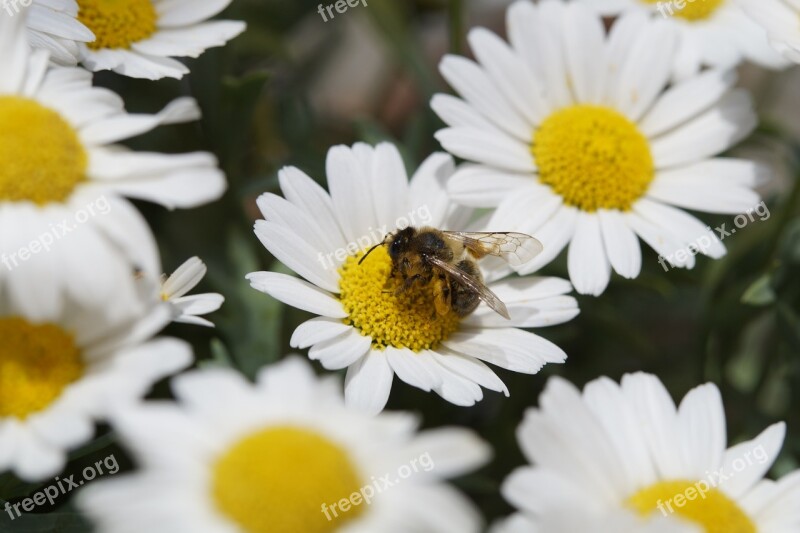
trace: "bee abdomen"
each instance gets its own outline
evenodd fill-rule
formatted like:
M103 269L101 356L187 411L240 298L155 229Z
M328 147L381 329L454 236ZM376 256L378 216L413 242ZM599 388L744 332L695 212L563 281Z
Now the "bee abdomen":
M480 298L473 290L451 279L450 283L451 299L451 309L460 317L465 317L474 311L480 303ZM478 267L474 262L467 260L461 260L455 266L467 275L476 280L482 283L482 276Z

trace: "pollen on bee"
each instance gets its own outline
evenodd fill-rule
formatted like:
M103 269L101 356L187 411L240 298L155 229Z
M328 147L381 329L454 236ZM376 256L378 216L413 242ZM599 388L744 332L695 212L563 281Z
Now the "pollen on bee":
M340 300L348 314L344 321L372 339L373 347L380 349L390 346L410 349L416 352L435 348L458 328L461 319L452 311L442 316L436 312L433 285L422 286L416 285L398 292L401 282L391 276L392 262L385 247L379 246L359 265L359 261L366 250L348 258L339 269Z

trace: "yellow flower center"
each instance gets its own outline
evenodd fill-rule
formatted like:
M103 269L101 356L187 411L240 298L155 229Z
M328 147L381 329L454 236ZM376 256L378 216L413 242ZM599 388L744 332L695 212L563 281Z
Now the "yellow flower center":
M80 349L76 346L72 335L55 325L49 324L34 325L19 317L0 318L0 417L14 417L25 419L30 415L45 409L60 396L66 387L81 378L84 373L84 366Z
M79 8L78 19L95 34L96 40L86 45L93 50L108 49L129 49L133 43L146 39L156 32L158 16L151 0L78 0Z
M646 3L651 4L661 4L665 6L663 13L669 16L673 15L691 21L698 21L707 19L723 4L725 0L642 0Z
M362 500L356 505L338 503L360 490L361 478L346 451L339 445L316 433L299 427L275 426L251 434L235 444L217 460L213 470L212 481L213 497L219 509L248 533L328 533L339 529L362 513L366 504Z
M349 316L344 321L373 339L373 348L382 349L390 345L397 348L407 348L416 351L435 348L458 328L460 319L453 311L443 316L436 313L432 285L424 286L415 285L407 290L397 291L402 282L391 276L392 261L385 247L381 246L373 251L363 263L357 264L364 252L348 258L340 268L340 299Z
M660 482L639 491L628 500L628 504L642 516L650 516L653 512L671 515L700 525L706 533L757 533L757 528L738 504L719 490L710 486L704 481L697 482L677 480Z
M75 130L56 112L26 98L10 96L0 96L0 201L29 201L42 205L53 202L63 202L85 178L88 161L87 155Z
M637 199L645 193L654 175L654 164L647 139L641 134L635 124L616 111L605 107L585 105L577 105L553 113L542 124L534 136L531 150L538 168L540 181L549 186L568 204L589 212L604 209L628 210Z

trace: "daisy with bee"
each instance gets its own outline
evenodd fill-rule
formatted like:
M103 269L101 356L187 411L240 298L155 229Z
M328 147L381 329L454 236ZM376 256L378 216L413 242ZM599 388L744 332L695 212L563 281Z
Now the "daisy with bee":
M282 196L266 193L256 201L265 219L256 221L254 232L270 253L300 277L276 272L254 272L247 276L253 287L289 305L318 315L297 326L289 343L295 348L304 349L327 370L347 369L344 395L349 406L372 413L382 411L388 399L395 374L411 386L434 392L456 405L470 406L483 398L483 388L509 395L507 387L485 362L519 373L535 374L547 363L562 363L567 355L555 344L526 329L553 325L572 320L579 312L569 281L548 277L509 277L513 269L533 259L543 248L537 238L521 233L473 232L474 210L453 204L445 189L456 167L451 156L437 152L426 159L410 179L396 146L384 142L374 147L361 143L351 146L335 146L327 152L327 191L299 169L289 166L278 173ZM395 228L344 257L335 256L334 268L322 266L317 259L356 241L371 228ZM402 226L395 224L399 216L428 205L431 216L425 225Z

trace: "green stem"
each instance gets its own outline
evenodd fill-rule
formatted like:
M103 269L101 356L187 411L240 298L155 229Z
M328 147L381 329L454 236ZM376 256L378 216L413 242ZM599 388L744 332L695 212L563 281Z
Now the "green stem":
M780 241L786 227L791 221L796 213L797 209L800 205L800 174L795 177L791 192L785 203L784 203L778 216L778 221L775 229L770 239L765 257L767 262L765 266L768 268L773 265L779 252Z
M450 52L454 54L461 54L463 49L464 10L464 5L463 0L449 0L448 16L449 22L450 48Z

